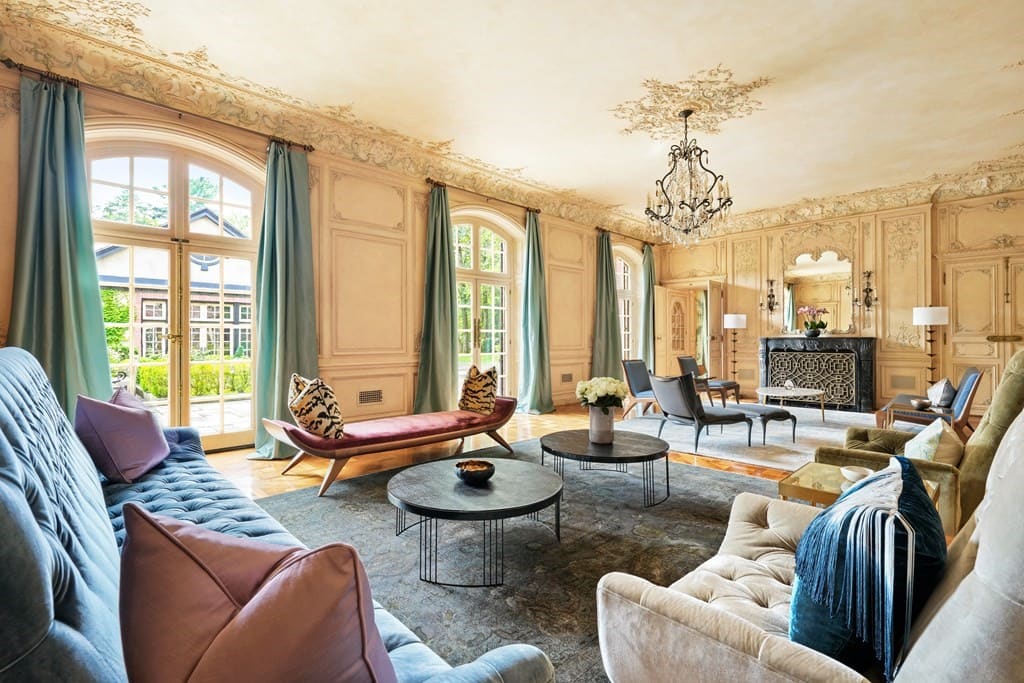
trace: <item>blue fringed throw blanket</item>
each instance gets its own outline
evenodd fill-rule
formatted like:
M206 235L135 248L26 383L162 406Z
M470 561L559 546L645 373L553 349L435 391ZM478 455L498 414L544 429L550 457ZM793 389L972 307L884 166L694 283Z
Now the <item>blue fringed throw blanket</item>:
M868 644L884 668L886 680L891 681L902 652L911 619L937 583L945 564L946 546L940 518L914 466L904 457L893 457L889 466L850 488L808 526L798 546L796 556L796 576L791 607L790 638L857 667L851 656L859 644Z

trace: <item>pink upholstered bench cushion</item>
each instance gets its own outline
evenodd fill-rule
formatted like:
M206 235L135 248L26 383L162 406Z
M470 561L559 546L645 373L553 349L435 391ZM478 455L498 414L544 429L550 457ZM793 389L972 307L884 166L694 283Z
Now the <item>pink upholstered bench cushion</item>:
M341 439L329 439L309 433L289 423L274 421L284 429L296 445L305 446L317 451L327 451L394 442L423 437L436 436L472 429L485 432L488 425L499 425L506 421L516 407L516 400L498 396L494 412L489 415L482 415L471 411L457 410L374 419L345 424L345 436Z

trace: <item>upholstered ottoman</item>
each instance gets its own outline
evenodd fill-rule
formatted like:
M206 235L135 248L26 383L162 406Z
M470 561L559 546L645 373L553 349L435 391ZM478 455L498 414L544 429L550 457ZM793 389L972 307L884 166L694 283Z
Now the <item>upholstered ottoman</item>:
M762 444L766 443L766 428L767 422L775 420L779 421L790 420L792 424L792 439L795 444L795 439L796 417L787 410L779 406L756 404L748 404L744 403L736 406L737 409L753 417L757 417L762 425Z

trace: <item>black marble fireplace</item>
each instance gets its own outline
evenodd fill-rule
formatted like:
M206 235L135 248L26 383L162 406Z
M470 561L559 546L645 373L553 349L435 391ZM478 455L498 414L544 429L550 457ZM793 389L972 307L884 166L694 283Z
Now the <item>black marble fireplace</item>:
M831 407L842 410L869 412L874 411L874 355L875 337L828 336L813 338L799 336L761 337L759 356L761 386L783 386L788 379L798 386L825 390L824 402Z

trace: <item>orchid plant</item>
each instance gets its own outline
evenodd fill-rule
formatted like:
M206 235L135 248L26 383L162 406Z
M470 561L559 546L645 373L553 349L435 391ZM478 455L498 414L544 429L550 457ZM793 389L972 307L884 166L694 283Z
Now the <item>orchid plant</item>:
M797 308L797 313L801 315L805 316L804 327L809 330L814 329L825 329L827 326L827 322L821 319L821 316L829 312L826 308L820 308L812 305L808 305Z

